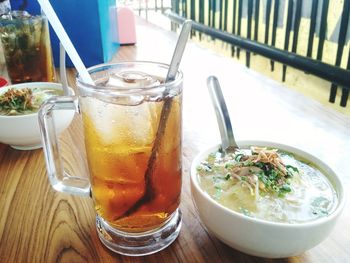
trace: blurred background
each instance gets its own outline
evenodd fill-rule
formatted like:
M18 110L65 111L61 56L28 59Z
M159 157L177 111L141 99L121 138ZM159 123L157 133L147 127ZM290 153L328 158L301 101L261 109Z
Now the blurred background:
M350 1L346 0L171 0L129 1L124 2L133 6L135 13L154 23L167 29L174 29L170 21L160 14L169 9L183 17L189 18L207 26L213 28L259 42L265 45L287 51L348 70L350 66L349 52L350 48L349 42L350 36L349 22ZM339 90L335 93L335 85L307 72L288 67L284 69L281 63L274 62L258 54L253 54L216 39L209 35L194 33L191 38L204 47L214 49L221 54L236 60L263 74L283 83L287 86L319 101L324 104L344 113L350 116L350 111L347 105L349 100L348 89Z
M110 9L116 14L120 8L127 8L133 11L134 16L138 16L167 30L178 31L178 23L174 23L174 16L191 19L209 28L245 39L257 42L268 48L281 50L287 58L290 52L309 59L310 63L315 63L315 67L321 67L316 62L322 62L337 68L350 70L349 45L350 33L349 24L350 0L120 0L86 1L87 3L76 0L51 0L74 43L83 54L89 54L86 64L89 66L100 61L108 61L122 43L118 43L118 36L113 36L117 29L113 23L118 23L118 15L114 18L116 22L112 22ZM349 95L349 86L338 86L330 81L323 80L319 75L323 73L312 74L306 70L294 68L269 59L259 53L246 52L243 47L235 46L230 43L216 39L211 32L204 34L194 30L191 37L193 41L204 47L236 60L255 70L332 108L350 116ZM33 13L41 12L36 0L2 0L2 4L9 1L13 9L23 9ZM76 21L80 16L82 23L88 24L87 30L97 25L108 25L103 28L103 34L96 39L96 34L90 34L89 41L86 41L86 34L83 28L76 29L80 23ZM55 63L57 67L58 40L51 31L51 38ZM124 27L128 30L132 25L126 23L118 26ZM71 19L73 13L74 23ZM68 60L67 65L72 66Z

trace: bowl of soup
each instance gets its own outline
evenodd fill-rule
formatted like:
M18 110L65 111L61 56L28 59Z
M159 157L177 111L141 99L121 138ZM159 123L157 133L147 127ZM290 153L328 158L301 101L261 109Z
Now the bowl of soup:
M282 258L298 255L322 242L331 232L344 207L345 197L343 186L339 178L331 168L319 159L302 150L287 145L263 141L239 141L240 150L225 155L218 144L199 153L192 162L191 171L191 188L192 198L200 218L207 229L223 242L235 249L250 255L269 258Z
M48 99L55 96L62 96L63 92L62 85L58 83L44 82L33 82L29 83L25 83L7 86L0 89L0 143L8 144L13 148L20 150L27 150L36 149L41 147L41 138L38 120L38 112L42 103ZM65 111L54 112L54 117L55 127L58 133L60 133L68 127L74 116L74 110L65 110ZM69 95L74 95L73 89L69 88Z

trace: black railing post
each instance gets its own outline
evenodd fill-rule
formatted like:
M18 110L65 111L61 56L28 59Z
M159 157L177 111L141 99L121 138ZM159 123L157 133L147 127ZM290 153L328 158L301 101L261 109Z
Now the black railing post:
M269 34L270 22L271 6L271 0L267 0L266 2L265 19L265 39L264 43L268 45L269 39Z
M237 29L237 35L240 36L241 36L241 28L242 14L243 4L243 0L238 0L238 12ZM240 49L241 48L237 47L237 56L239 59L240 55Z
M205 8L204 1L205 0L199 0L199 22L202 24L204 24L204 15L205 11L204 6ZM202 33L199 33L199 38L201 41L202 37Z
M274 46L275 46L276 41L277 25L278 21L279 7L279 0L275 0L274 5L273 23L272 28L272 34L271 45ZM271 67L271 71L274 71L274 61L272 60L270 61Z
M317 60L322 60L324 43L325 42L327 27L327 20L329 5L329 0L322 0L322 6L320 22L319 37L319 41L317 53Z
M224 5L223 2L224 4L223 0L220 0L219 2L220 6L219 13L219 29L222 30L223 30L223 12L224 14L223 5Z
M287 21L286 25L284 49L285 51L289 51L289 46L290 34L292 25L293 11L294 0L290 0L288 1L287 14ZM288 65L284 64L282 70L282 81L284 82L286 79L286 72L287 66Z
M251 39L251 34L252 20L253 4L253 0L248 0L247 17L247 39ZM246 66L249 67L250 67L250 53L248 50L246 53Z
M233 0L233 8L232 15L233 13L232 18L232 34L235 35L236 31L236 21L237 5L237 0ZM235 54L235 46L232 45L231 48L231 56L234 56Z
M344 0L343 9L341 20L339 35L338 42L338 47L336 57L335 66L340 66L344 48L346 37L348 27L349 19L350 4L350 0ZM337 85L334 83L332 83L331 86L329 101L333 103L335 102L335 100L337 92Z
M255 24L254 27L254 40L257 41L258 41L258 36L259 24L259 20L260 4L260 0L255 0L254 15Z
M225 0L225 4L224 15L224 30L227 31L227 23L228 11L228 7L229 1L227 0Z
M312 5L310 21L310 27L308 41L307 57L312 57L313 44L315 32L317 15L318 4L318 0L313 0Z
M342 87L342 93L341 97L340 106L345 107L346 107L349 96L350 90L349 86L347 86L347 88ZM350 70L350 49L349 52L347 65L347 69Z

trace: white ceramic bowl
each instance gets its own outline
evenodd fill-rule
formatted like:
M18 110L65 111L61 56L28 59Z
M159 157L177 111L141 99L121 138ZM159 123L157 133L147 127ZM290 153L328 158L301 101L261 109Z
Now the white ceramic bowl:
M0 143L8 144L13 148L21 150L27 150L36 149L41 147L41 137L38 120L38 113L34 113L30 114L13 116L0 116ZM49 88L62 90L62 85L58 83L42 82L32 82L30 83L25 83L7 86L0 89L0 95L12 88L18 89L25 88ZM58 133L60 133L69 126L74 116L74 110L68 110L66 111L60 111L54 113L55 126ZM74 91L70 88L70 95L74 95Z
M251 145L272 147L293 153L312 162L322 169L334 187L338 196L339 202L334 212L329 215L310 222L293 224L272 222L248 217L227 208L221 205L214 200L205 192L201 188L199 184L196 169L200 162L206 159L209 153L216 151L219 146L217 145L198 154L194 160L191 167L191 186L192 198L201 220L209 231L213 233L220 240L233 248L245 253L256 256L270 258L283 258L298 255L322 242L330 233L342 211L345 201L345 197L343 187L340 180L330 167L315 157L303 151L290 146L270 142L258 141L242 141L237 143L242 147Z

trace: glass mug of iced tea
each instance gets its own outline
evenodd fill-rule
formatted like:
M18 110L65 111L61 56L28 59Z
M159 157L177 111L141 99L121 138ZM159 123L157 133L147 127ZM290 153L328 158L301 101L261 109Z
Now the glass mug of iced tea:
M182 73L178 72L174 81L164 82L168 69L168 65L150 62L125 62L113 64L103 64L88 69L96 85L85 84L78 76L77 81L79 97L57 97L51 99L41 107L39 115L48 174L52 186L57 190L74 194L92 195L96 212L96 225L100 240L109 248L118 253L128 255L145 255L157 252L171 244L178 236L181 226L181 213L179 209L182 177L181 145L182 107ZM73 109L82 114L86 154L90 180L69 175L63 170L52 118L52 110Z

